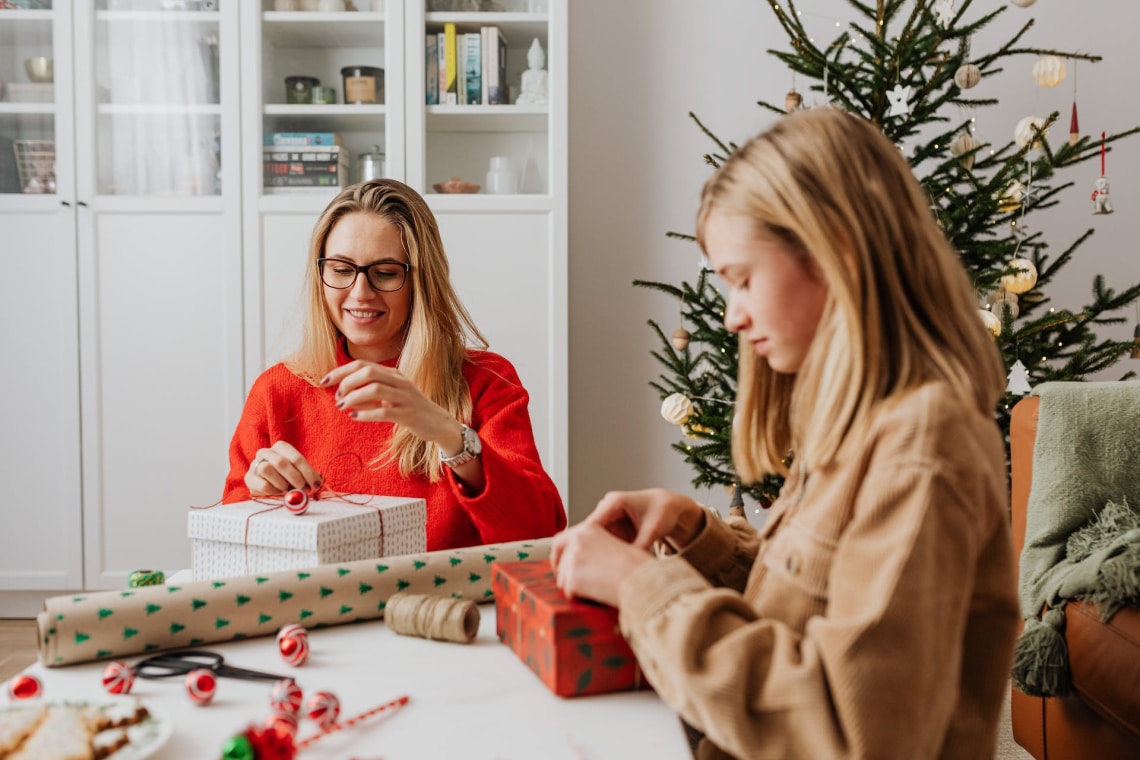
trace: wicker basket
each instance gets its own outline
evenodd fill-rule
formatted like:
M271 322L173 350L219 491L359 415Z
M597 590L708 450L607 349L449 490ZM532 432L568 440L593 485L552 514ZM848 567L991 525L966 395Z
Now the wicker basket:
M55 146L53 140L14 140L13 145L20 186L24 193L53 193L56 187L55 166Z

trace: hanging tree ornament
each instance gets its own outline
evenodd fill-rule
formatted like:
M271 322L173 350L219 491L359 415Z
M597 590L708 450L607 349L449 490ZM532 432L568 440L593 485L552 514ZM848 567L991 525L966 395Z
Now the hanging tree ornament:
M792 85L785 98L785 106L786 112L791 113L800 108L803 101L802 95L795 90L795 77L793 72Z
M1035 0L1010 0L1013 4L1019 7L1024 8L1030 7L1034 4Z
M1046 55L1040 57L1035 63L1032 69L1032 76L1038 86L1049 88L1057 86L1064 81L1067 71L1065 61L1060 57L1053 55Z
M1077 62L1074 60L1073 65L1074 69L1073 74L1073 101L1070 124L1069 141L1070 146L1074 146L1079 142L1080 136L1077 105Z
M890 104L889 116L905 116L909 114L910 110L910 106L908 102L912 93L912 88L908 86L904 86L900 83L887 93Z
M975 152L982 144L968 132L963 132L956 137L950 144L950 151L953 156L958 157L963 165L968 171L972 170L975 159Z
M1017 360L1011 368L1007 376L1009 381L1006 390L1007 393L1019 395L1024 395L1028 393L1032 390L1027 369L1021 361Z
M1093 215L1111 214L1114 210L1109 198L1109 184L1105 175L1106 149L1106 133L1102 131L1101 158L1101 176L1095 180L1095 185L1091 196L1094 204Z
M1003 288L1010 293L1021 294L1027 292L1037 283L1038 273L1033 263L1023 258L1014 258L1010 263L1008 268L1015 271L1003 275L1001 280Z
M1001 334L1002 328L1001 320L997 316L987 309L980 309L979 314L983 324L993 337L997 337Z
M1020 181L1015 179L1008 184L1004 191L997 197L998 209L1001 213L1010 213L1017 210L1020 207L1023 196L1024 186Z
M1035 116L1028 116L1019 121L1014 130L1014 138L1017 145L1022 148L1029 146L1030 150L1035 150L1042 147L1042 140L1047 139L1048 133L1043 119Z
M953 0L939 0L934 9L937 19L937 23L945 29L950 27L956 14L953 5Z
M670 395L663 400L660 412L663 418L673 424L678 425L684 425L687 421L694 413L694 407L692 402L688 397L683 394L678 392Z
M955 74L954 79L955 83L962 89L971 89L980 82L981 72L979 67L971 63L967 63L958 68Z

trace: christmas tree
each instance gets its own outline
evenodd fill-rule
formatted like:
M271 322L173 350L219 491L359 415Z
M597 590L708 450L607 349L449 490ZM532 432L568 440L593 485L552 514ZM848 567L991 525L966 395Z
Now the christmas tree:
M1098 275L1093 278L1090 303L1078 311L1050 307L1047 287L1093 233L1091 228L1055 257L1040 233L1030 232L1029 215L1058 204L1058 194L1072 185L1059 176L1074 165L1100 158L1102 171L1091 196L1093 213L1113 213L1103 166L1109 145L1140 130L1092 136L1080 134L1075 100L1071 114L1068 140L1053 145L1048 140L1061 114L1027 118L1008 131L1015 139L999 146L978 140L975 113L997 100L971 97L969 92L981 79L999 73L1002 60L1034 56L1033 75L1039 86L1056 86L1066 75L1066 61L1100 61L1098 56L1025 46L1023 40L1034 24L1029 18L1006 44L983 55L971 50L970 38L1011 9L1004 5L973 18L969 0L879 0L872 2L847 1L857 18L828 43L818 42L803 28L794 0L766 0L790 42L790 50L771 50L811 92L812 106L841 108L874 122L905 153L930 200L932 212L961 258L979 294L979 317L992 332L1011 376L1009 391L994 413L999 426L1008 434L1010 409L1028 387L1045 381L1080 380L1114 365L1134 343L1098 337L1096 326L1124 323L1128 306L1140 299L1140 284L1116 293ZM653 354L665 369L652 385L663 398L662 415L681 426L686 438L673 445L695 471L694 487L721 485L743 491L765 506L776 496L782 481L774 476L753 484L738 484L732 465L730 446L738 340L723 327L724 299L703 269L693 283L634 282L678 299L681 325L669 337L656 321L650 321L662 344ZM716 168L736 146L721 141L691 113L691 118L716 146L704 159ZM782 107L760 100L757 105L780 114L807 106L793 84ZM669 233L670 237L693 240L691 235ZM1016 5L1027 7L1035 0L1015 0Z

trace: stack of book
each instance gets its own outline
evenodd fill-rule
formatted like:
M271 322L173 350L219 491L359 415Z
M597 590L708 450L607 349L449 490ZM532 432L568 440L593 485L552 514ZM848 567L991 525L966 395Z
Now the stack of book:
M481 26L479 32L459 33L454 23L445 23L443 32L425 35L425 69L426 101L427 105L506 104L510 102L506 76L506 37L497 26Z
M335 133L297 132L264 133L263 142L263 188L275 193L290 192L304 192L319 188L339 188L348 185L349 156L347 152L341 145L340 135Z

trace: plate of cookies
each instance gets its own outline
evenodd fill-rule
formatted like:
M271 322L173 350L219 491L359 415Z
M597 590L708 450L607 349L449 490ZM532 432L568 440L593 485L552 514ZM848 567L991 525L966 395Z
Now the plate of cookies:
M153 756L171 736L173 727L168 719L151 711L136 698L109 696L95 700L25 700L0 706L0 757L33 759L44 758L91 758L95 760L142 760Z

